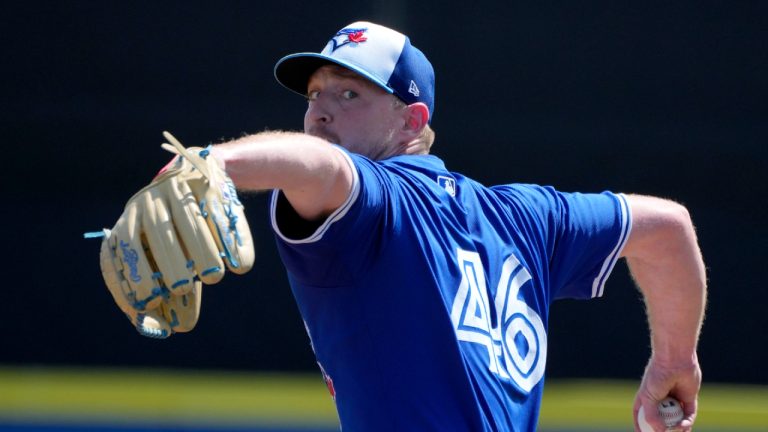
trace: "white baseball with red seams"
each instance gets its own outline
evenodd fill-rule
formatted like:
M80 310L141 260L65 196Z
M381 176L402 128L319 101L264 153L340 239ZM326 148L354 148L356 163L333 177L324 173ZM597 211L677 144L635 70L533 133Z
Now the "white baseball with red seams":
M668 397L659 402L658 407L659 413L668 428L678 425L682 420L684 416L682 407L679 401L670 397ZM645 417L643 407L641 406L638 413L638 424L641 432L653 432L653 429L647 421Z

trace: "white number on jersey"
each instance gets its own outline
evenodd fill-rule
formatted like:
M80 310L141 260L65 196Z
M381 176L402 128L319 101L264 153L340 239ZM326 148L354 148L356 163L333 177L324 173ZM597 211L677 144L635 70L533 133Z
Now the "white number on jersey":
M518 297L521 287L532 278L530 274L514 255L507 258L503 265L493 305L490 303L484 270L478 253L457 248L457 261L462 273L462 279L452 306L451 316L458 340L483 345L488 353L488 369L504 380L511 380L527 394L543 378L546 361L547 343L544 325L539 315Z

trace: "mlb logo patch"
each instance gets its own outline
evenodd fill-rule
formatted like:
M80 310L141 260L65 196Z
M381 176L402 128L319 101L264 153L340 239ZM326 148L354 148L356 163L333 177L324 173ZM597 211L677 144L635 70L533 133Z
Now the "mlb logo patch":
M443 188L449 195L455 197L456 193L456 186L455 181L452 177L442 176L438 176L437 181L439 186Z

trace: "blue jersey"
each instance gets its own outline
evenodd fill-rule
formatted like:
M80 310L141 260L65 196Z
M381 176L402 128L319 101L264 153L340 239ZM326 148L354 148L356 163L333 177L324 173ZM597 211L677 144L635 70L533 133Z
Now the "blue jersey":
M611 271L628 236L631 223L625 197L613 194L565 194L548 187L518 184L488 187L448 170L436 156L400 156L378 162L345 152L355 174L352 191L344 205L318 225L300 220L280 192L273 193L271 212L278 247L317 359L335 399L343 431L532 431L536 429L547 353L547 322L550 303L559 298L590 298L602 295L604 282Z

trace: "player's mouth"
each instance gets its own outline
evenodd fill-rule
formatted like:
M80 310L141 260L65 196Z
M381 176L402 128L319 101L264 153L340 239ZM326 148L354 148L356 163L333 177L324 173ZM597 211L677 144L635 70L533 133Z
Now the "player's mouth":
M329 131L323 127L311 126L304 131L309 135L321 138L335 144L340 144L340 140L337 135Z

